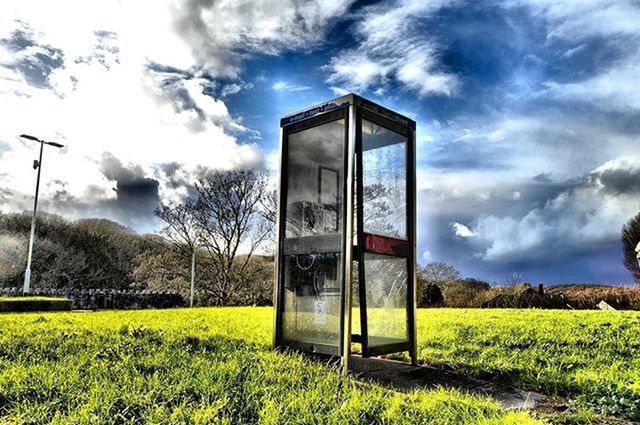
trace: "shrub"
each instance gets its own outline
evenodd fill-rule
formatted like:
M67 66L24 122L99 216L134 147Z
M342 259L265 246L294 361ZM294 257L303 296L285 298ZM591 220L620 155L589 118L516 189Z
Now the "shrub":
M71 311L73 304L72 300L61 298L37 297L0 297L0 312L23 312L46 311Z
M429 307L440 306L443 304L444 300L440 287L435 284L429 283L431 284L426 284L421 292L420 297L418 300L418 307L422 308Z
M635 282L640 284L640 266L636 257L635 249L640 240L640 213L639 213L628 221L623 227L621 234L622 247L624 256L624 265L631 273Z
M449 280L438 283L438 286L441 288L444 299L444 304L448 307L478 307L486 300L486 296L491 287L488 283L471 278L467 279Z

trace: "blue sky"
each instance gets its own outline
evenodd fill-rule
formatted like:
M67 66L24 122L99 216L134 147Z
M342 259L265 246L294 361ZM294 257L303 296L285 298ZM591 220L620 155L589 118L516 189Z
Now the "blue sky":
M629 273L623 268L619 236L621 227L640 208L640 50L640 5L631 1L398 1L362 2L327 0L300 2L292 0L205 2L178 0L121 3L117 1L88 5L83 2L3 2L0 8L0 128L0 210L28 211L36 175L30 167L36 148L15 136L26 131L69 145L58 152L46 151L42 209L74 218L99 216L114 219L144 233L159 227L152 210L158 201L178 202L188 194L188 185L212 169L244 167L275 169L280 116L352 91L416 119L418 127L419 262L446 261L467 275L504 284L514 272L533 283L591 282L630 283Z

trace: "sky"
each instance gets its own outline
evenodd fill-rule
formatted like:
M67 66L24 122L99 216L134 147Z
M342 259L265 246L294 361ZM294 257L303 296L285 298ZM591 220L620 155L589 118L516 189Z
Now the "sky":
M429 1L274 0L68 1L49 2L22 0L0 2L0 209L4 212L31 210L36 174L31 165L37 154L37 144L16 137L23 132L66 145L63 149L45 148L39 210L72 218L107 217L142 233L155 231L161 226L152 212L159 202L179 202L189 195L192 183L214 169L254 168L277 174L279 117L352 91L417 121L418 262L444 261L458 268L463 275L505 284L515 272L531 283L632 283L622 263L620 228L640 210L640 8L638 1L575 0Z

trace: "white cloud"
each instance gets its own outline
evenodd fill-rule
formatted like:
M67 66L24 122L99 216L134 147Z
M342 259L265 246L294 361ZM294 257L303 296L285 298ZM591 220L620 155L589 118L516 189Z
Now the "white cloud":
M623 224L638 212L638 195L640 191L640 168L637 157L617 158L607 162L593 171L585 183L569 188L549 200L542 206L531 209L521 217L513 216L483 215L477 219L471 230L476 237L476 241L487 246L478 256L486 261L506 261L548 258L562 254L581 252L587 252L597 245L614 242L618 239ZM628 185L629 180L633 182L634 186Z
M207 2L181 1L176 3L173 12L175 19L175 27L192 48L193 55L214 75L235 78L241 73L243 60L252 54L262 54L275 55L285 51L310 49L318 45L323 41L327 28L333 20L343 15L354 0L263 0L258 2L249 0Z
M330 88L334 94L335 94L338 96L342 96L346 95L350 93L350 91L340 87L335 86L331 86Z
M230 95L236 94L242 90L249 90L254 87L253 83L247 82L241 82L239 83L233 83L224 85L220 93L220 97L224 98Z
M310 90L312 88L309 86L300 86L292 84L289 83L281 80L277 80L272 86L272 89L276 91L285 91L294 92Z
M344 51L331 59L327 67L329 74L327 81L345 88L350 91L362 91L375 86L379 95L385 92L384 88L390 79L394 79L421 96L434 95L453 96L459 83L456 76L443 70L438 61L438 51L439 47L435 41L415 30L420 20L431 15L441 8L451 3L451 1L438 1L407 0L366 7L359 15L355 30L355 34L359 43L356 48Z
M640 111L640 66L640 55L634 55L617 62L601 73L583 81L567 83L546 82L548 89L542 92L541 96L550 95L556 98L583 101L591 103L603 109L625 112L632 110Z
M474 236L474 233L465 225L461 223L456 222L451 224L451 227L457 237L458 236L464 238L469 238Z
M532 8L534 12L548 21L552 25L548 34L548 39L562 39L579 41L596 36L640 36L640 8L637 2L630 0L565 0L560 2L552 0L508 0L504 4L519 6L524 4Z
M17 20L28 22L38 43L61 49L64 55L63 67L54 68L49 76L52 89L32 87L20 72L1 66L4 78L0 79L0 114L3 118L0 135L0 186L14 195L3 199L2 209L28 209L30 200L19 195L33 193L35 176L30 166L36 154L36 145L15 137L24 132L68 145L62 150L46 149L42 174L41 194L44 205L51 205L51 212L59 211L51 201L61 186L72 197L89 202L115 199L114 183L98 170L104 154L108 152L125 164L138 165L147 177L159 179L159 193L166 199L176 199L186 194L184 187L174 187L158 169L159 164L179 163L182 172L192 180L204 169L221 168L225 169L263 164L264 154L256 145L239 143L236 135L255 135L231 116L224 102L203 94L203 90L215 83L196 75L183 76L167 85L170 74L147 68L151 62L186 70L194 66L189 47L173 34L169 6L158 2L143 3L100 2L99 6L79 2L72 15L64 12L60 5L28 1L0 7L2 39L8 37L22 25ZM96 49L99 39L95 31L112 30L117 36L113 55L100 62ZM7 64L16 54L0 45L0 62ZM88 209L77 214L102 214ZM145 21L144 30L139 25Z
M587 42L596 39L611 46L622 54L621 58L605 66L597 64L603 68L598 74L579 81L561 82L550 81L546 83L547 89L537 95L544 97L550 96L560 99L576 100L591 103L599 108L624 112L631 110L640 111L640 57L635 47L640 43L640 5L637 1L617 0L594 0L590 1L572 0L559 2L551 0L515 0L506 2L507 5L527 5L547 26L547 39L550 44L557 42L571 46L563 56L569 58L588 47Z

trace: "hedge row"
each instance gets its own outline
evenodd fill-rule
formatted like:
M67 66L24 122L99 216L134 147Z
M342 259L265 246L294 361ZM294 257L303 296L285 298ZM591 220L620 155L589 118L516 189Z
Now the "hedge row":
M0 312L21 312L44 311L70 311L73 305L73 301L63 298L39 297L0 297Z

